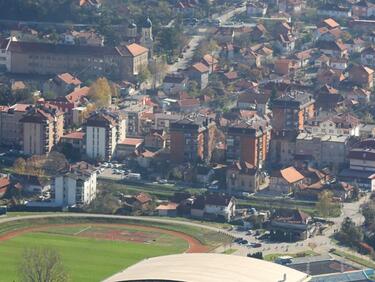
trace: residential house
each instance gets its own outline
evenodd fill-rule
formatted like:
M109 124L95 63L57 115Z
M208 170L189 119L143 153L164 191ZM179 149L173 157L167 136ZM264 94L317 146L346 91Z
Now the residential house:
M373 47L369 47L365 49L361 52L361 63L364 65L371 67L375 67L375 48Z
M301 0L278 0L277 2L279 11L284 12L295 14L296 13L300 13L302 10L303 5L303 1Z
M177 203L169 202L167 203L163 203L156 207L156 210L159 216L166 216L173 217L177 216L177 211L179 204Z
M348 18L352 16L352 12L350 8L333 4L324 4L317 9L317 14L321 16L327 16L338 19L341 18Z
M125 138L121 140L120 139L118 143L117 144L115 152L115 158L119 160L123 160L136 154L136 152L141 152L144 144L144 139L138 138Z
M71 148L76 150L81 153L85 152L84 151L85 141L85 133L81 131L74 131L76 132L71 132L66 134L61 137L60 142L63 144L70 144Z
M242 93L238 96L237 101L237 108L245 110L255 110L260 115L264 115L267 113L270 96L269 94L256 92L257 91L250 91L249 93L247 92Z
M47 94L50 93L56 94L58 96L64 96L80 88L82 83L78 78L74 76L69 73L62 73L46 81L43 85L43 93Z
M202 218L213 219L218 220L229 221L234 218L235 214L236 206L236 202L235 198L227 195L217 194L207 194L209 195L198 196L195 200L191 208L191 216L194 218Z
M301 173L292 166L288 167L274 172L275 173L271 173L269 188L273 191L282 194L288 194L294 191L294 189L304 182L305 178Z
M124 201L126 202L126 206L129 207L132 212L139 211L145 211L149 209L152 203L152 198L149 194L144 192L141 192L137 194L132 196Z
M348 72L349 74L349 78L348 76L349 81L357 85L366 89L371 89L374 85L374 70L368 67L366 67L362 65L354 65L350 67L349 68Z
M349 91L346 96L348 98L346 99L357 101L361 104L366 104L370 102L371 96L371 91L359 87L355 87Z
M315 166L320 168L329 167L334 171L338 171L342 166L346 164L346 158L349 145L349 140L350 136L338 135L302 133L300 133L297 137L296 141L295 154L302 158L309 159L313 164Z
M322 114L312 118L305 121L305 131L315 134L343 136L359 136L359 132L361 125L360 120L352 114L348 113L341 113L343 114L330 115L326 115Z
M214 39L219 45L228 44L233 44L234 40L234 28L230 27L229 28L225 27L219 27L215 33L214 34Z
M200 62L196 63L190 68L189 74L190 78L190 79L195 81L197 82L200 89L204 89L208 86L209 69L206 65Z
M347 47L342 42L338 40L334 41L325 41L319 40L316 44L316 48L318 48L323 54L334 57L340 58L346 56L347 56L348 52Z
M259 189L260 176L257 168L253 166L249 163L245 161L236 161L231 165L227 168L226 175L226 186L227 190L230 194L237 191L252 193L257 192Z
M163 81L162 88L164 92L168 95L176 95L182 91L184 91L186 87L187 82L187 78L185 76L178 74L169 74L171 75L166 75Z
M370 18L374 16L375 16L375 3L372 2L368 0L360 0L352 5L352 12L353 16L360 18Z
M219 66L218 63L219 63L217 59L212 55L211 54L207 54L205 55L204 55L201 61L209 70L209 74L210 74L217 71Z

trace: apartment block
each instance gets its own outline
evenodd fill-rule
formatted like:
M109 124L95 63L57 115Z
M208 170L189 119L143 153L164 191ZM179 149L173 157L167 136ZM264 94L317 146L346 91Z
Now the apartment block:
M89 158L93 159L104 160L109 160L113 157L116 147L119 142L125 138L126 127L125 124L125 118L120 114L116 112L112 112L105 110L101 110L93 113L89 116L84 126L86 135L85 136L85 142L86 154Z
M35 155L39 155L48 154L52 149L60 140L63 135L64 125L64 114L51 105L38 105L29 108L20 121L22 128L22 144L23 150L26 154Z

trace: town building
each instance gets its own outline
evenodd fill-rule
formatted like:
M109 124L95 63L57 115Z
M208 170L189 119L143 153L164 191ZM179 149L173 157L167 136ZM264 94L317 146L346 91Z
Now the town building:
M33 74L48 75L59 74L67 72L74 74L78 72L93 76L104 75L126 80L134 80L141 70L143 68L148 65L148 49L135 43L122 46L113 47L101 46L90 46L55 44L40 42L26 42L14 41L7 39L11 41L1 46L6 48L1 50L11 58L8 71L15 74Z
M22 144L23 129L20 121L24 115L31 106L32 105L26 104L16 104L12 106L0 106L0 144L10 146L21 146Z
M214 147L213 140L214 139L213 132L216 127L215 122L205 117L198 117L191 119L187 118L171 123L169 128L170 138L170 146L171 160L176 163L189 162L196 162L199 160L208 160L211 158L211 154Z
M64 129L64 117L63 112L59 111L56 107L49 105L37 105L27 109L27 111L19 121L22 127L22 144L24 153L32 155L40 155L47 154L52 150L55 145L59 143L60 139L63 135Z
M305 120L309 119L313 117L315 112L314 105L315 101L309 93L298 91L293 91L288 94L282 96L274 100L272 104L272 110L273 114L272 125L273 131L294 130L300 130L304 129Z
M228 162L238 161L237 160L246 162L255 167L262 168L267 157L271 135L271 128L266 119L256 116L249 120L236 123L229 125L226 131L226 158Z
M368 67L366 67L362 65L351 65L353 66L349 67L348 74L349 72L349 78L348 76L349 81L357 85L366 89L371 89L374 85L374 70Z
M85 136L85 144L86 154L90 159L99 160L109 160L113 157L118 143L125 138L126 129L125 120L121 114L115 112L111 112L106 110L100 110L92 113L88 118L84 126Z
M253 193L259 191L260 177L257 168L253 166L249 163L244 161L235 161L232 165L228 166L226 173L226 187L229 194L239 191L244 192Z
M96 169L92 166L85 162L80 162L71 166L69 170L65 173L54 178L51 187L51 197L54 206L65 207L85 206L91 203L96 197L97 180L97 176Z

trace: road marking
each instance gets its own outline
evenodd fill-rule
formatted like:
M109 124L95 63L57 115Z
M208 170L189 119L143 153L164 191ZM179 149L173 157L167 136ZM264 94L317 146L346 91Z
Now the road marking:
M91 228L91 226L87 226L89 227L84 228L81 230L73 234L73 235L77 236L75 235L78 235L83 232L86 231Z

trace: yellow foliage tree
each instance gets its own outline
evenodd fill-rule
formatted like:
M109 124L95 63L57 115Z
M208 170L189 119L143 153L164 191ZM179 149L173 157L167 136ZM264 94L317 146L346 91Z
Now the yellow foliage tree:
M103 77L102 78L98 78L91 86L88 95L92 100L96 106L98 108L107 107L110 105L112 96L112 91L111 86L107 79Z

